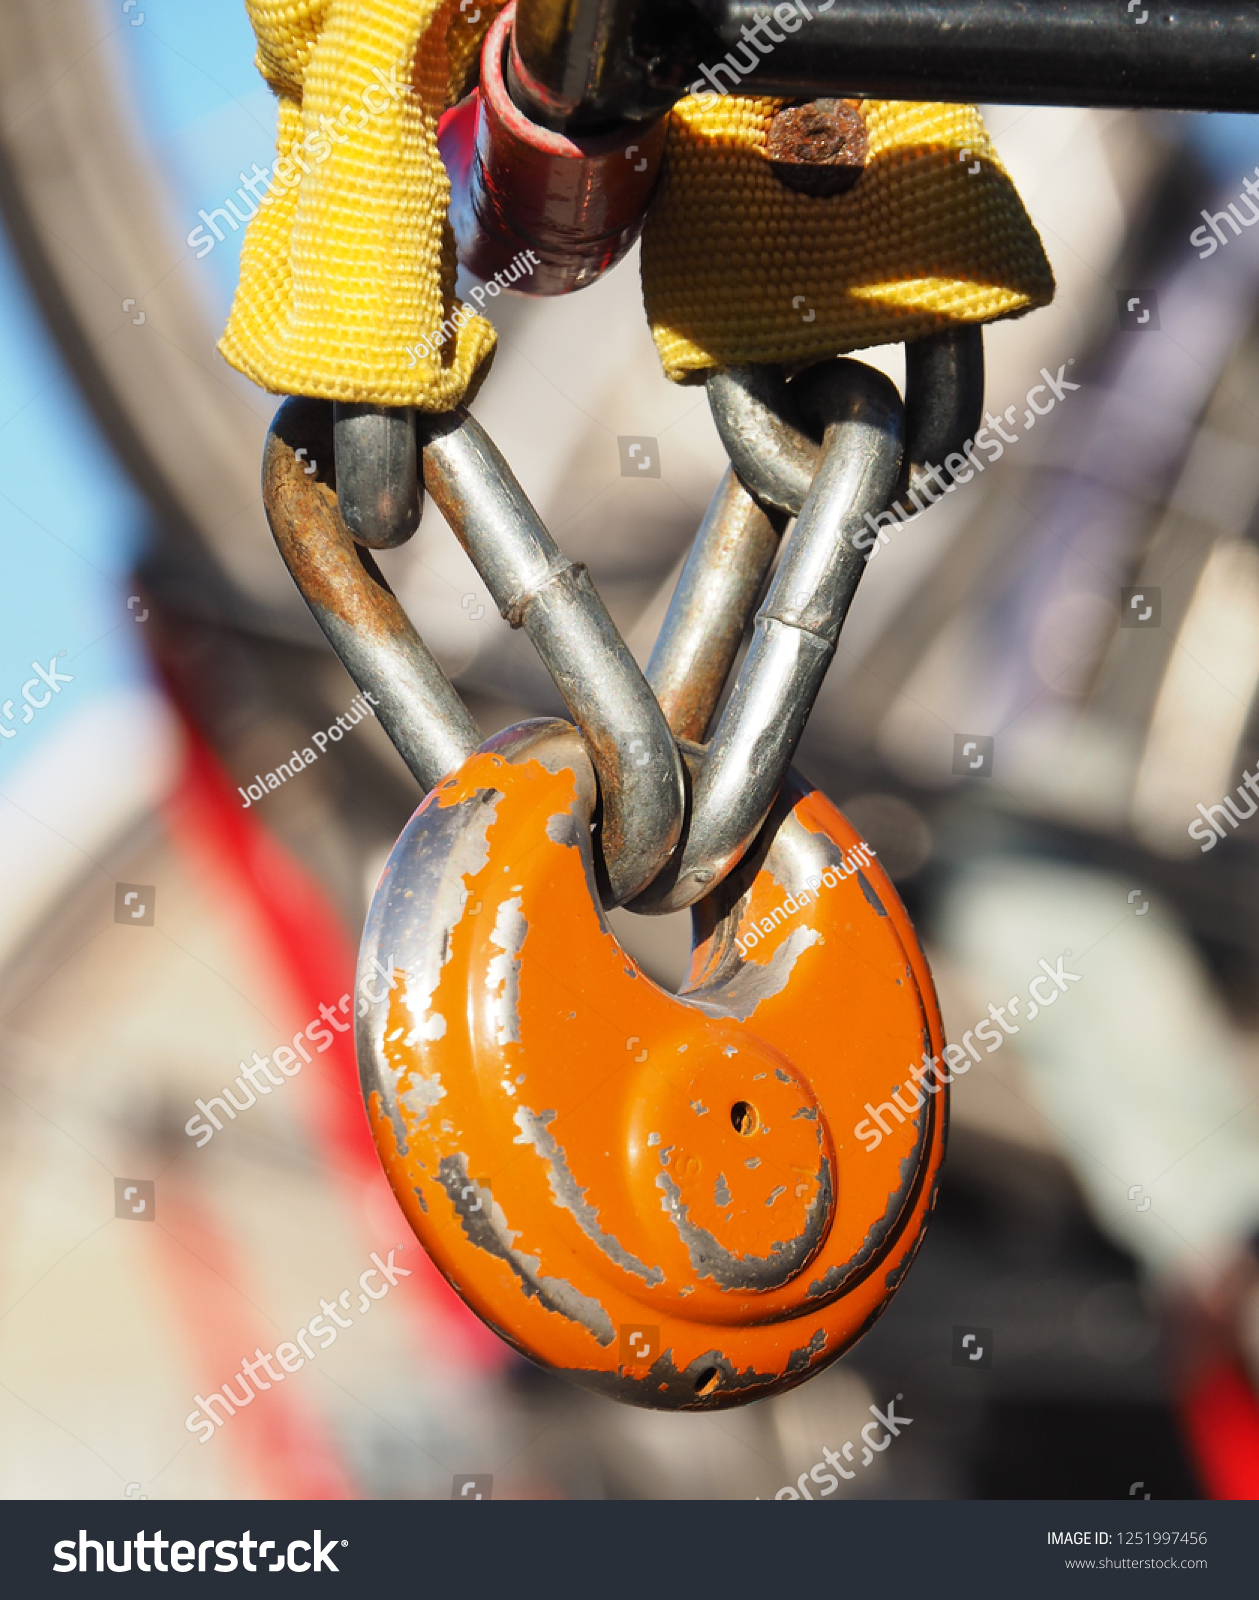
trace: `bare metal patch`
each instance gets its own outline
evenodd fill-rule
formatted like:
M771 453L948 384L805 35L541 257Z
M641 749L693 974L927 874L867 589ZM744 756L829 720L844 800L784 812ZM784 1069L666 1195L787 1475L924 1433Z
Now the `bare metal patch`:
M719 1288L728 1290L771 1289L785 1284L803 1268L823 1242L829 1225L832 1202L832 1179L829 1161L823 1156L817 1176L817 1192L807 1212L803 1232L789 1241L773 1241L768 1257L736 1256L725 1248L711 1233L691 1221L679 1188L668 1171L662 1154L663 1171L656 1176L656 1186L663 1191L662 1207L684 1243L697 1276L712 1278Z
M616 1330L600 1302L581 1293L568 1281L540 1274L540 1259L513 1248L520 1231L510 1229L500 1205L491 1198L489 1190L468 1181L466 1158L461 1154L442 1158L438 1176L462 1222L464 1233L473 1245L504 1261L519 1278L526 1298L537 1298L544 1307L584 1327L605 1347L613 1343Z
M414 1074L409 1088L399 1096L400 1104L413 1115L417 1124L422 1126L427 1119L429 1112L448 1094L438 1074L434 1073L430 1076Z
M571 811L561 811L553 814L548 820L546 828L547 838L552 842L563 846L580 848L584 835L588 835L588 831Z
M680 997L688 1004L707 1015L739 1021L747 1021L763 1001L780 993L787 987L797 960L804 950L821 941L822 935L812 927L797 927L778 947L766 964L745 963L728 982Z
M790 1352L784 1371L788 1374L803 1370L808 1367L813 1357L822 1354L826 1346L826 1336L823 1328L818 1328L806 1345Z
M879 916L887 917L887 911L878 895L863 872L858 870L857 877L861 890L868 903L873 907Z
M488 965L486 982L490 997L490 1013L496 1041L500 1045L520 1042L519 1019L519 988L520 952L528 931L528 924L522 913L522 900L518 897L500 903L490 940L502 953L491 958Z
M602 932L610 937L614 937L608 927L601 903L601 895L594 871L589 818L578 795L574 800L570 809L552 814L546 824L546 836L553 843L576 850L580 859L588 893ZM637 976L637 972L631 972L630 976Z
M818 1279L811 1282L806 1293L811 1298L835 1295L852 1277L861 1273L880 1254L897 1222L912 1191L925 1155L932 1119L932 1102L928 1101L921 1114L915 1119L917 1135L915 1145L899 1164L899 1184L889 1195L885 1211L871 1226L857 1251L847 1262L832 1266Z
M548 1181L557 1202L572 1214L584 1233L619 1267L638 1276L651 1287L664 1282L664 1271L658 1267L648 1267L599 1226L597 1209L588 1203L567 1162L565 1152L548 1129L557 1114L553 1109L537 1113L522 1105L515 1113L514 1120L522 1132L512 1143L529 1143L548 1165Z
M614 1373L568 1368L564 1375L581 1386L621 1402L659 1409L698 1411L716 1410L759 1397L760 1392L770 1393L777 1382L777 1373L759 1373L751 1366L741 1371L721 1349L711 1348L679 1370L674 1363L672 1349L668 1347L645 1373L633 1374L621 1369ZM716 1373L716 1382L706 1381L700 1394L701 1381Z
M466 879L484 869L489 857L489 836L503 792L486 787L451 806L430 805L412 817L394 849L372 903L361 949L360 979L373 959L386 955L393 972L402 971L402 998L410 1012L411 1026L399 1031L396 1012L391 1026L389 1006L371 1007L358 1019L357 1048L363 1094L368 1103L376 1092L393 1126L399 1155L409 1155L407 1131L397 1097L400 1086L414 1063L406 1058L418 1046L444 1036L447 1020L430 1009L444 966L450 955L450 930L460 921L468 895Z

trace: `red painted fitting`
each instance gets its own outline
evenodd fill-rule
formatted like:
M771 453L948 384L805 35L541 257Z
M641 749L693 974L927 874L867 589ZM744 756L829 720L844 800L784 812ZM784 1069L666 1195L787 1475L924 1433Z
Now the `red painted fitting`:
M561 295L591 284L626 254L640 231L663 157L666 119L601 136L573 138L535 124L511 101L503 73L515 4L505 7L483 42L480 93L442 121L438 143L452 183L451 218L463 267L487 283L530 250L532 271L510 284L519 293Z

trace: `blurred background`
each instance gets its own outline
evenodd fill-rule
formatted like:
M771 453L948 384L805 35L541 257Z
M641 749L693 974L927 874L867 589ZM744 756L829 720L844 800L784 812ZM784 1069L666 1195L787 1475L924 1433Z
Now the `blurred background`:
M1259 821L1241 780L1259 758L1259 236L1226 222L1208 256L1189 233L1237 199L1259 156L1252 119L986 107L990 130L1045 242L1060 288L1053 307L988 331L988 407L1014 419L1004 458L891 539L865 577L798 761L875 845L921 930L954 1040L1063 956L1078 981L956 1084L942 1200L911 1274L880 1324L836 1367L782 1399L711 1416L655 1416L574 1391L516 1357L466 1311L410 1242L407 1278L319 1360L201 1446L183 1419L258 1344L271 1349L408 1235L370 1147L350 1048L341 1043L198 1149L183 1130L198 1097L209 1097L347 990L366 904L390 845L421 796L378 727L367 719L300 775L247 810L238 791L347 711L356 689L305 612L267 533L257 476L273 399L234 374L213 349L233 292L243 229L198 258L186 235L273 154L275 104L253 69L253 34L234 0L0 0L0 617L0 1492L11 1497L439 1497L459 1473L493 1474L495 1497L772 1497L898 1394L913 1425L841 1494L888 1497L1259 1497ZM724 461L702 390L672 388L658 371L632 258L578 297L493 302L501 348L475 408L557 539L590 573L641 661ZM504 623L431 505L417 538L381 564L485 731L561 706L526 640ZM655 979L676 986L690 945L687 921L615 914L618 934ZM1079 385L1029 428L1026 399L1043 367ZM661 475L623 477L617 438L654 439ZM993 741L983 772L954 774L957 735ZM1240 820L1187 830L1230 793ZM981 1363L959 1348L966 1330L983 1339ZM898 351L867 357L899 378Z

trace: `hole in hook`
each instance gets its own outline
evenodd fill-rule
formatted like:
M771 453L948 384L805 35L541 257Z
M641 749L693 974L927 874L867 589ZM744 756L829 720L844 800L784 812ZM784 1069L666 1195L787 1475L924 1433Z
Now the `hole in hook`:
M739 1101L732 1106L730 1115L732 1125L737 1133L744 1136L749 1136L755 1132L759 1126L759 1117L755 1108L749 1103L745 1101Z
M697 1395L702 1396L712 1392L719 1384L721 1377L720 1368L710 1367L701 1371L695 1382L695 1391Z

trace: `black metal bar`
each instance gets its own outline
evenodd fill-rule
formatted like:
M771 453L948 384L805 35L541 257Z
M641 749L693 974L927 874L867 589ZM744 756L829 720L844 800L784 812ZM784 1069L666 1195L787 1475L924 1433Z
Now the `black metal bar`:
M1259 111L1259 4L1235 0L918 0L649 0L518 0L516 60L524 101L574 129L660 115L672 100L696 84L722 92L810 98L834 96L1232 111Z
M547 126L594 131L617 121L638 120L662 114L677 96L677 82L661 90L650 83L656 52L643 56L634 36L642 33L648 14L656 7L641 0L518 0L506 80L513 98L537 120ZM679 59L685 60L692 53L682 46Z
M793 0L773 15L794 13L795 29L770 22L781 43L769 40L763 24L758 37L770 46L740 91L792 96L833 94L883 98L1240 111L1259 110L1259 5L1231 0L1135 0L1130 10L1125 0L838 0L823 12L813 0ZM728 50L743 46L736 60L747 60L748 38L768 9L756 0L693 0Z

